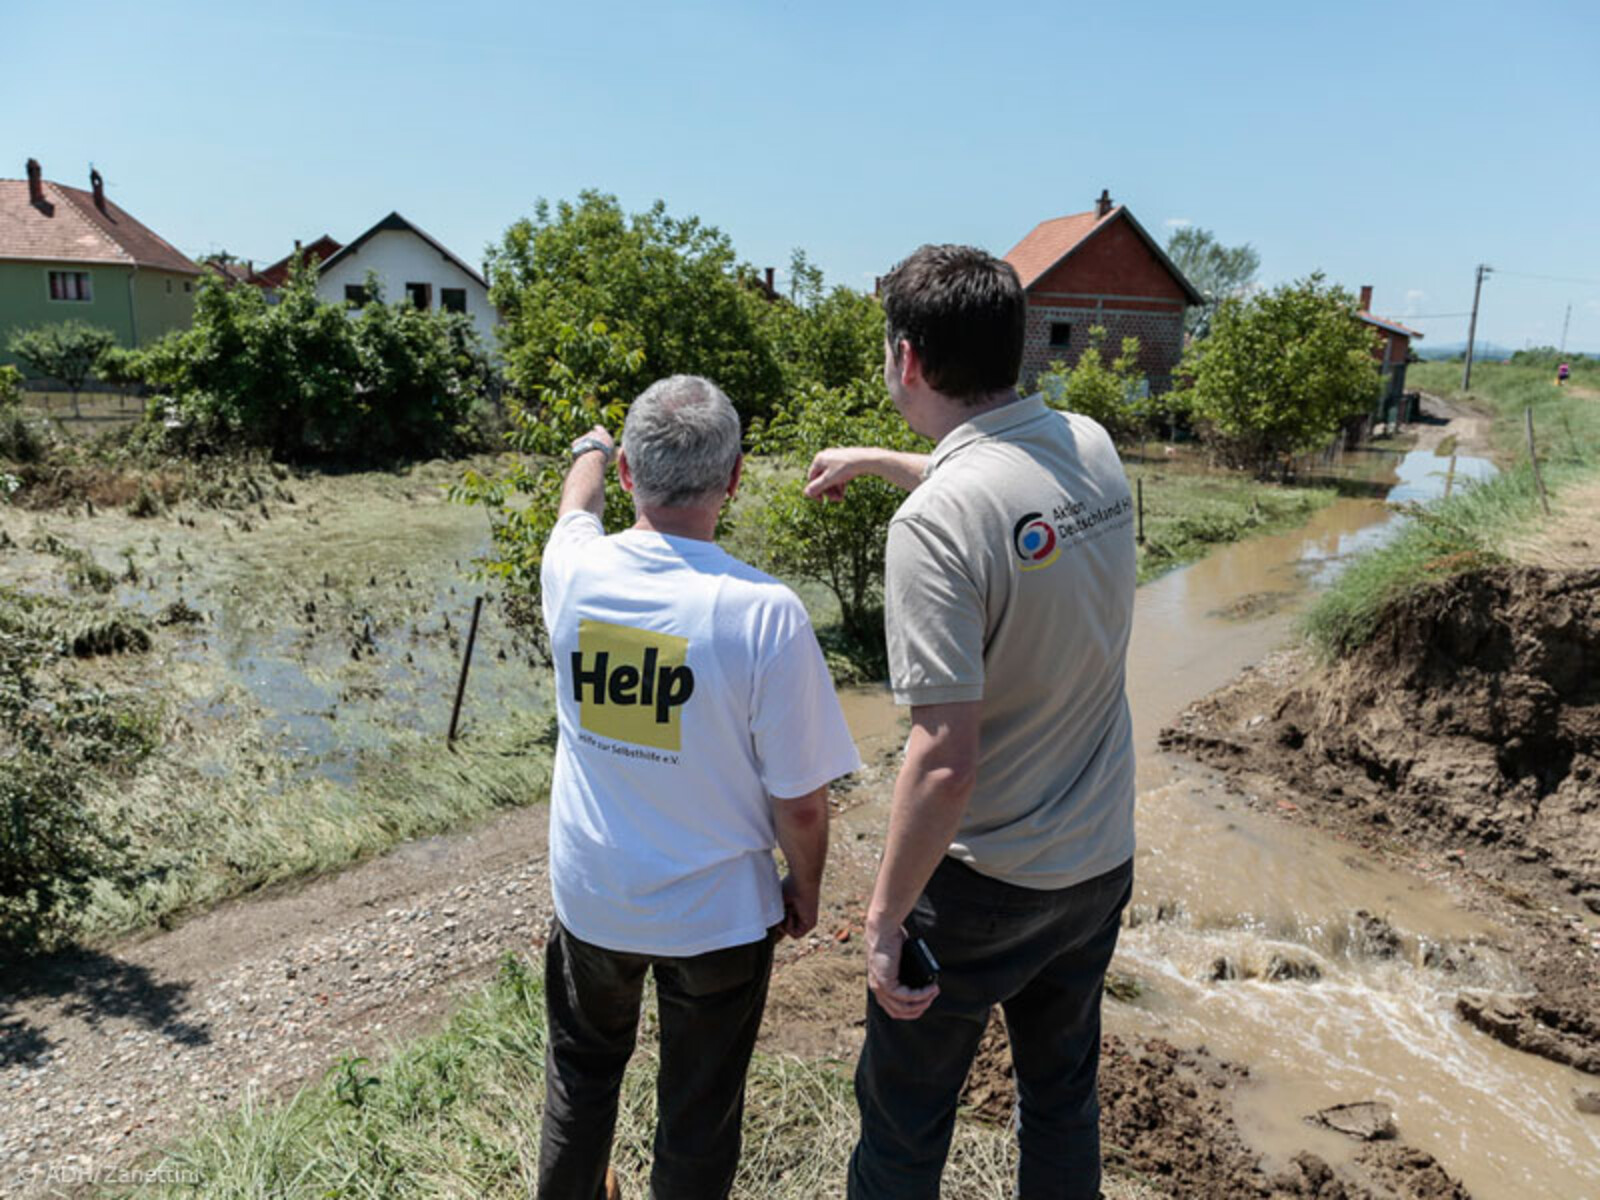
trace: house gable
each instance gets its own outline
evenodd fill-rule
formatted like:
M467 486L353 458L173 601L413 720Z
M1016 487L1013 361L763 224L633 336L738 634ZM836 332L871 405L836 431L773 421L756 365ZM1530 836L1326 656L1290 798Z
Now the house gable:
M1121 300L1146 299L1175 302L1182 306L1200 302L1200 297L1124 209L1119 209L1102 221L1072 247L1028 288L1030 299L1097 296Z

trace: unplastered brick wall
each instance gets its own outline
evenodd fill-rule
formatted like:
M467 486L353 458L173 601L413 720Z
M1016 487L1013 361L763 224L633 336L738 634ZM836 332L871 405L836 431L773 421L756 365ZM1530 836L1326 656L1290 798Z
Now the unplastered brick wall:
M1140 340L1140 367L1154 391L1166 390L1182 349L1182 318L1178 313L1040 305L1030 305L1025 331L1021 384L1025 391L1033 391L1038 376L1058 359L1071 367L1089 344L1089 329L1097 324L1106 327L1105 347L1113 358L1120 350L1121 339L1130 335ZM1071 328L1066 346L1051 345L1052 329L1064 324Z

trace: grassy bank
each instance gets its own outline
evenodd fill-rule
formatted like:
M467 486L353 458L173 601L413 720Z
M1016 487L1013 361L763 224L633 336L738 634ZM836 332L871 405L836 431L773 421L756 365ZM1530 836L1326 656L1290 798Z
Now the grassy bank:
M1307 615L1305 629L1318 650L1331 659L1368 641L1385 606L1400 596L1466 571L1504 561L1507 545L1545 517L1527 452L1525 415L1531 408L1543 480L1557 512L1565 489L1600 474L1600 368L1581 367L1566 388L1556 386L1552 374L1543 368L1490 364L1475 365L1471 393L1459 391L1461 366L1453 363L1417 363L1410 378L1413 385L1493 415L1491 435L1503 471L1494 480L1462 490L1443 503L1411 511L1409 524L1394 539L1352 564Z
M443 1031L412 1041L381 1065L341 1059L322 1081L283 1103L253 1102L144 1162L151 1181L119 1195L138 1198L203 1195L220 1200L252 1200L264 1196L497 1198L530 1196L535 1181L543 1092L544 1019L541 983L527 961L508 955L497 978L458 1008ZM744 1150L733 1195L754 1200L821 1200L842 1195L844 1170L857 1129L850 1064L757 1054L750 1072L744 1126ZM639 1047L624 1079L613 1158L626 1197L646 1196L655 1110L654 1081L658 1062L650 996ZM1015 1141L1008 1130L962 1118L958 1123L942 1193L954 1200L986 1200L1009 1193L1015 1170ZM1107 1195L1115 1200L1149 1194L1128 1181L1107 1180Z
M1260 482L1245 474L1166 465L1130 464L1127 469L1130 482L1143 490L1145 539L1138 552L1139 580L1142 584L1176 567L1202 558L1218 546L1292 528L1338 497L1335 489L1326 486L1292 487Z

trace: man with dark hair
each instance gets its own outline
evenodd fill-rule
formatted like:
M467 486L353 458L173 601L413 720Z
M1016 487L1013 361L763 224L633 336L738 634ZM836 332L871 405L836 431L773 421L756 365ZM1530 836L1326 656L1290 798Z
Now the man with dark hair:
M971 248L925 245L887 276L885 379L895 406L913 429L937 442L929 456L862 447L826 449L810 466L809 496L838 499L852 477L872 473L911 491L890 525L886 553L886 627L893 696L911 707L912 726L894 791L886 843L867 917L868 1032L855 1079L862 1133L850 1164L849 1195L857 1200L936 1198L963 1081L994 1004L1004 1011L1018 1087L1019 1197L1096 1197L1101 1179L1097 1094L1101 990L1132 883L1134 766L1124 675L1136 577L1131 495L1118 455L1104 429L1081 415L1056 412L1015 391L1027 309L1012 267ZM936 982L923 982L905 969L910 960L938 968ZM909 946L908 936L925 944L933 963Z
M540 1200L593 1200L618 1194L607 1166L624 1069L633 1049L645 974L655 974L661 1045L651 1195L658 1200L711 1200L729 1195L738 1160L745 1077L765 1003L774 941L780 932L799 938L815 927L828 832L827 785L860 763L804 607L788 588L725 553L713 541L719 511L740 483L740 422L727 396L705 379L679 375L650 386L628 409L620 455L603 428L578 439L542 564L543 609L556 668L559 735L551 790L550 874L556 916L546 950L547 1057L538 1190ZM614 454L622 486L633 495L637 523L612 537L604 535L605 471ZM780 882L771 852L782 848L789 874Z

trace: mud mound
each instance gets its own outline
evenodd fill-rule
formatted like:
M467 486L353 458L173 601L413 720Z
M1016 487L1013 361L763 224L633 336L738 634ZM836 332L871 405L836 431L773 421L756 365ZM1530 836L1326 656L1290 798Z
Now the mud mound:
M1468 1195L1429 1154L1400 1143L1375 1143L1363 1148L1351 1162L1336 1168L1310 1152L1297 1153L1285 1170L1272 1170L1245 1145L1232 1118L1232 1090L1249 1084L1248 1070L1215 1059L1204 1050L1182 1050L1157 1037L1138 1043L1109 1034L1103 1040L1099 1083L1103 1153L1107 1165L1175 1196L1305 1198L1328 1200L1469 1200ZM1015 1101L1015 1085L1003 1021L992 1015L963 1092L963 1103L974 1116L996 1122L1009 1121Z
M1278 793L1279 806L1380 850L1447 864L1488 908L1525 935L1506 948L1538 992L1537 998L1472 998L1458 1007L1462 1017L1512 1046L1600 1073L1600 938L1585 927L1578 906L1600 915L1600 569L1560 572L1528 567L1469 573L1407 598L1384 613L1374 642L1330 668L1310 670L1302 655L1279 656L1190 708L1160 737L1163 748L1184 751L1247 781L1252 793Z
M1469 574L1408 598L1386 612L1374 642L1311 685L1289 692L1273 715L1278 746L1349 768L1406 797L1436 830L1523 852L1541 862L1600 913L1600 767L1600 570L1566 574L1524 567Z

